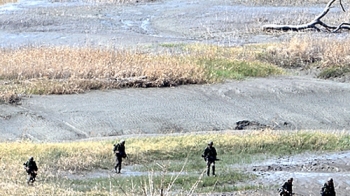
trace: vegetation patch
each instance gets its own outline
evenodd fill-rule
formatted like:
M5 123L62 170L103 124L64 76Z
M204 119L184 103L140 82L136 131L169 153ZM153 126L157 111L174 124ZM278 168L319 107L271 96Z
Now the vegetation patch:
M325 79L334 78L338 78L343 76L348 73L350 73L350 66L348 67L332 67L324 69L318 76L320 78Z
M229 48L200 45L164 44L160 47L169 49L163 52L119 50L87 48L53 47L33 47L33 46L0 50L2 68L0 71L0 80L4 85L0 85L0 99L2 102L15 103L19 94L21 95L40 94L64 94L81 93L90 90L123 88L130 87L164 87L188 84L194 84L209 83L226 79L241 79L247 77L263 77L281 73L280 69L266 63L252 62L249 60L243 61L233 58L236 55L229 55L233 50Z
M0 179L2 183L1 195L26 195L36 194L43 195L47 194L52 195L62 194L79 195L114 195L118 192L123 192L127 195L153 193L177 193L181 194L192 193L230 192L237 190L255 189L259 187L251 187L239 186L237 182L243 182L251 180L257 177L235 169L234 165L256 162L272 156L288 155L310 151L338 151L350 149L350 135L346 133L329 133L313 131L287 132L275 132L267 130L241 134L229 132L223 133L194 134L159 136L126 139L126 148L129 158L124 161L124 166L130 166L131 172L138 172L142 175L114 174L112 170L115 159L112 153L114 141L93 141L62 143L36 143L25 141L0 143ZM204 176L206 164L201 155L208 140L213 140L220 159L216 164L218 177L213 178ZM34 156L39 168L38 180L33 188L27 186L25 181L26 175L22 165L30 156ZM105 174L87 177L81 174L108 170Z
M258 59L262 61L268 62L277 66L287 68L300 68L307 69L311 66L315 67L319 67L320 69L324 69L347 66L350 58L349 54L350 50L348 46L350 45L350 41L344 39L324 38L320 38L313 36L310 34L306 34L301 36L296 36L286 42L280 43L276 43L265 45L260 46L260 52L256 53Z
M24 96L34 94L65 94L80 93L91 90L139 87L143 88L152 87L165 87L190 84L198 84L220 82L229 79L243 79L249 77L264 77L284 74L284 68L305 69L316 68L321 70L320 78L339 77L349 72L350 48L350 41L329 38L317 39L308 34L296 36L287 42L281 43L259 44L236 47L226 47L198 44L161 44L156 48L150 48L137 51L102 48L45 47L36 47L32 46L0 50L2 68L0 72L0 103L16 103Z
M279 68L270 64L259 62L236 61L232 61L224 59L204 59L200 60L200 64L205 65L205 70L207 70L208 78L215 80L236 79L240 80L249 77L265 77L273 75L279 75L283 74L283 70Z
M16 0L0 0L0 5L6 4L9 3L15 3L18 1Z

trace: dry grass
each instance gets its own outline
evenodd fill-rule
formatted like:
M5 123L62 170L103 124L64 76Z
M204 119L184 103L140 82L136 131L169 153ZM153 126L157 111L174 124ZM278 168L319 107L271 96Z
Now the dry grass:
M62 94L79 93L86 90L95 89L129 87L136 87L141 86L148 87L155 86L159 87L193 83L201 83L205 81L204 69L199 66L189 58L164 54L160 55L145 54L141 52L133 51L120 51L104 49L80 48L56 47L29 47L17 49L4 49L0 50L0 63L3 67L0 71L0 78L3 84L0 87L0 97L7 101L14 94Z
M73 174L80 171L91 171L101 169L111 169L115 161L111 151L114 141L87 141L85 142L59 143L42 143L20 142L0 143L0 179L1 183L0 195L7 195L115 195L122 190L131 190L130 195L139 193L137 180L125 176L123 182L113 177L107 178L102 181L86 178L82 186L88 186L83 189L79 189L78 181L67 184L67 179L60 177L60 173ZM219 164L223 167L233 164L232 160L242 161L247 157L258 156L262 154L283 155L311 151L340 150L346 150L350 148L349 135L345 133L327 133L318 131L280 132L266 130L246 133L235 133L231 132L223 133L191 134L171 136L132 138L126 139L127 150L129 157L127 163L150 166L155 160L164 161L170 164L173 161L183 161L187 157L192 160L189 164L196 164L196 166L187 166L187 169L194 167L195 171L204 169L198 163L203 149L209 140L213 141L222 159ZM28 187L25 183L25 175L22 165L30 156L34 156L39 166L38 181L34 187ZM198 176L191 178L191 182L186 181L187 185L197 182ZM152 187L159 187L158 182L151 179ZM186 149L186 151L179 150L177 149ZM237 156L242 158L232 158Z
M335 39L331 37L327 38L328 37L319 38L310 34L305 36L296 36L289 41L285 43L279 43L268 46L261 56L264 59L270 62L279 66L288 68L293 67L302 67L306 68L312 65L318 66L324 68L335 66L339 66L346 67L350 66L350 41L346 39Z
M120 51L86 48L53 47L51 48L40 47L38 48L24 48L16 50L11 49L0 51L1 58L0 62L3 66L0 72L2 79L11 80L29 80L38 78L43 79L63 80L70 79L116 79L143 76L147 76L152 79L156 79L161 80L168 77L184 77L198 71L193 67L197 67L192 62L166 55L158 56L127 51Z
M287 42L266 44L250 45L230 48L195 44L196 45L164 45L163 49L169 47L172 52L164 52L157 53L141 51L106 49L58 47L30 47L0 50L0 63L3 67L0 71L0 101L10 103L16 103L23 95L38 94L64 94L79 93L95 89L107 89L129 87L162 87L186 84L195 84L206 83L225 79L238 79L246 77L262 77L270 75L282 74L283 72L275 67L292 68L300 68L307 69L311 67L317 67L327 71L319 76L325 78L344 74L350 71L350 40L332 37L324 38L324 34L319 35L304 33L295 36Z
M18 1L16 0L0 0L0 5L2 5L8 3L15 3Z
M274 74L280 74L281 72L273 66L264 64L254 63L247 63L246 61L254 61L251 53L242 48L227 48L215 47L204 45L191 45L187 46L175 46L181 53L164 52L156 53L126 50L83 48L55 47L35 47L31 46L22 48L2 49L0 52L2 69L0 69L0 100L9 103L14 103L20 99L21 95L40 94L65 94L80 93L87 90L98 89L107 89L129 87L163 87L180 85L185 84L197 84L211 82L220 80L209 76L214 72L245 72L242 76L262 77ZM225 66L216 64L210 65L210 71L203 62L203 58L207 62L219 59ZM249 69L244 69L244 64L249 64ZM238 64L242 67L238 69L233 66ZM253 70L259 67L258 75Z

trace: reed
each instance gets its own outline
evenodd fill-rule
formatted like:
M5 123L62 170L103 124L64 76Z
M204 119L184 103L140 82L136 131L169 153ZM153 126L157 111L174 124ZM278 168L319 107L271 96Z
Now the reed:
M4 49L0 50L2 68L0 71L0 81L3 85L0 86L0 97L3 102L12 103L20 97L17 95L44 94L68 94L85 92L89 90L104 89L112 89L130 87L164 87L188 84L196 84L209 83L228 78L231 79L241 79L245 77L265 77L271 75L282 74L281 70L275 66L264 63L250 63L242 59L237 60L228 54L235 51L228 48L219 48L203 45L194 45L192 46L182 46L178 49L182 53L171 53L167 52L159 53L141 51L89 48L53 47L35 47L31 46L19 48ZM203 47L199 52L199 47Z

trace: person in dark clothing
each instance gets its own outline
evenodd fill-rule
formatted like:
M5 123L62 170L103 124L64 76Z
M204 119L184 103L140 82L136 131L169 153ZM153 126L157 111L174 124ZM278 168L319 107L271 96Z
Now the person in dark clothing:
M120 173L121 169L122 161L123 158L127 158L127 156L125 150L125 140L121 140L119 143L114 145L114 147L113 151L116 157L116 161L115 170L116 173Z
M293 194L292 188L293 178L289 178L287 182L285 182L279 190L280 196L292 196Z
M325 183L321 189L321 196L336 196L336 194L334 186L333 179L331 178L330 177L326 183Z
M26 171L28 175L28 177L27 184L31 183L33 184L36 179L36 175L37 175L38 168L36 164L36 162L35 162L33 157L30 157L28 161L27 162L23 164Z
M208 146L206 147L202 156L205 160L207 164L207 176L211 175L210 174L210 167L212 167L212 175L215 176L215 162L217 159L217 153L215 147L213 147L213 143L211 140L209 143L208 141Z

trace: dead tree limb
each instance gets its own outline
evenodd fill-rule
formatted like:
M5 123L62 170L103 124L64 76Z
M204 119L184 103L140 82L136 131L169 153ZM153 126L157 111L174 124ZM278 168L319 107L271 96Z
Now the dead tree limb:
M279 30L282 31L298 31L308 29L312 29L317 31L321 30L315 25L319 25L325 28L326 30L334 33L340 31L338 30L345 29L350 30L350 23L343 23L338 26L332 26L328 25L321 21L322 18L329 12L332 5L336 0L330 0L327 4L325 8L322 13L315 17L315 19L308 23L300 25L276 25L272 24L268 25L265 25L262 27L263 31ZM341 0L339 0L340 5L343 11L345 12L345 10Z

